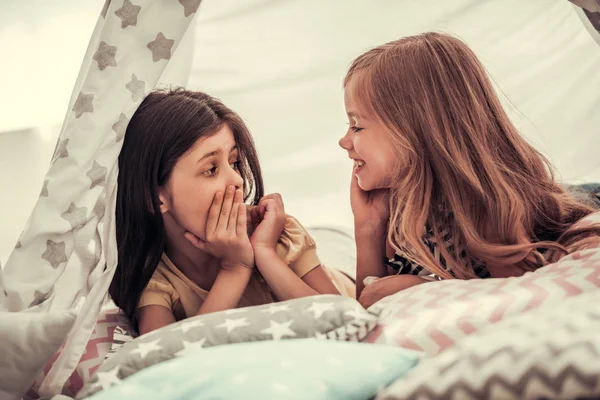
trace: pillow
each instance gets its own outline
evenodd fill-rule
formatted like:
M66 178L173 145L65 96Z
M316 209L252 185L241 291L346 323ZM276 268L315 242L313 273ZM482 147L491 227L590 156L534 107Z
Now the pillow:
M600 290L568 299L558 304L548 305L488 327L460 342L454 347L437 356L422 359L420 364L403 379L398 380L378 395L377 400L407 399L538 399L542 398L551 399L600 398L600 308Z
M342 272L354 280L356 276L356 248L354 236L352 230L340 227L330 226L315 226L306 228L306 229L317 245L317 253L320 260L324 266L335 269Z
M321 341L313 339L302 339L277 342L272 341L238 344L216 347L191 353L187 356L156 365L91 398L95 400L128 398L159 399L190 399L193 392L193 399L243 399L247 398L287 400L292 399L364 400L373 396L382 388L411 369L417 362L418 354L412 351L358 343Z
M87 343L85 351L78 363L76 369L67 381L63 389L62 393L68 395L73 396L80 391L84 383L88 381L108 356L115 344L119 344L124 340L120 339L119 332L125 333L128 335L133 335L133 330L130 325L128 319L117 309L109 309L103 311L100 315L97 321L91 336ZM38 393L39 386L54 363L62 351L62 346L50 359L46 364L44 368L27 393L27 398L32 399L37 399L41 396Z
M66 338L75 321L75 314L70 311L52 311L43 313L25 312L0 312L0 343L2 351L2 357L0 357L0 398L8 400L13 399L20 399L48 360L61 345Z
M565 299L585 293L598 290L600 286L600 249L586 249L564 257L556 263L518 277L508 278L437 281L416 286L388 297L375 304L378 308L383 308L378 325L364 341L368 343L388 344L423 351L429 355L434 355L453 346L463 338L476 332L487 325L497 323L506 318L524 313L544 305L560 305Z
M336 295L319 295L264 305L235 309L193 317L165 327L142 336L126 344L111 358L101 366L91 381L87 383L77 397L83 398L110 386L117 380L123 379L147 367L185 354L195 349L233 343L270 340L293 339L315 337L325 339L360 341L376 324L376 311L367 312L356 300Z

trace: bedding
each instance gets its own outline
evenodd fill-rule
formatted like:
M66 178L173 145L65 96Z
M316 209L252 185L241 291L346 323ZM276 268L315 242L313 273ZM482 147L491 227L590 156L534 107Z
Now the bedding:
M78 363L75 370L68 379L62 391L63 394L73 396L80 391L84 383L91 379L94 373L109 355L112 349L118 345L120 341L126 341L130 339L134 332L127 318L116 308L103 310L97 321L91 336L87 343L84 353ZM61 353L62 347L49 359L45 366L26 395L25 400L36 399L40 398L38 390L41 383L52 366Z
M319 295L270 304L212 313L186 319L141 336L124 345L117 353L103 364L92 378L77 395L77 399L82 399L107 388L147 367L181 356L193 351L214 346L236 343L271 340L311 338L347 341L359 341L365 338L370 330L375 326L377 318L377 308L365 311L356 300L336 295Z
M423 358L420 364L406 376L379 393L376 400L427 399L469 400L482 399L565 399L600 398L600 308L600 291L596 291L569 298L555 304L550 303L525 313L488 326L477 333L460 341L457 345L436 356Z
M326 342L313 339L296 339L296 340L243 343L215 347L192 352L186 356L167 361L146 369L119 384L88 398L93 400L142 399L245 399L249 398L286 400L293 399L364 400L372 397L382 388L414 367L418 359L416 352L394 348L345 342Z
M596 291L600 289L600 248L588 248L564 257L556 263L547 266L519 277L507 278L439 281L416 286L388 297L375 304L381 312L378 324L365 340L366 343L388 344L422 351L429 355L434 355L454 346L462 339L491 324L495 324L507 318L525 313L543 306L557 306L563 303L565 299ZM598 218L597 212L592 218Z
M44 364L61 345L75 322L75 314L71 311L64 311L38 312L24 312L18 313L0 312L0 399L6 400L21 399L24 393L44 366Z

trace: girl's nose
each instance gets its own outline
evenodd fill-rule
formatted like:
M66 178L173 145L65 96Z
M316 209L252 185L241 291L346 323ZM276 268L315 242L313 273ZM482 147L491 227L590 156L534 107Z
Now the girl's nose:
M350 138L348 137L348 133L347 133L338 141L339 146L346 150L350 150L352 147L352 142Z
M229 184L235 186L237 190L238 189L243 189L243 179L240 174L237 171L233 170L231 172L231 177L229 183Z

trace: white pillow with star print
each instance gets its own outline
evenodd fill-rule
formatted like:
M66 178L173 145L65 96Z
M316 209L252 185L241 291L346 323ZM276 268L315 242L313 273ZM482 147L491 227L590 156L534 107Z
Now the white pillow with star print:
M95 376L83 387L77 398L84 398L109 387L147 367L208 347L228 344L259 341L310 338L350 341L360 341L375 327L377 320L377 309L367 311L354 299L336 295L319 295L270 304L218 312L190 318L149 333L126 344L99 368Z
M6 312L0 313L0 344L1 348L0 367L0 399L20 399L35 379L48 360L60 347L75 321L75 314L70 311L53 311L49 312Z

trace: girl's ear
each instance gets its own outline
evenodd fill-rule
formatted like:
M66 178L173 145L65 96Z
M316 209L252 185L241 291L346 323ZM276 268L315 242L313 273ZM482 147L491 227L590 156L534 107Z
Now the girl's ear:
M160 188L159 191L158 195L159 199L160 209L161 214L163 214L169 211L170 207L169 206L170 203L168 194L165 188Z

